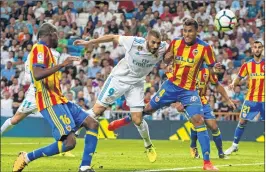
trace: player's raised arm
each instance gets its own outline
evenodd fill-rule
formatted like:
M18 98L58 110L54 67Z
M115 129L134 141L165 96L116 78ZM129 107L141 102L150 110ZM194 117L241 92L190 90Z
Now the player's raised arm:
M91 45L96 44L107 42L114 42L119 43L119 37L121 36L117 35L113 35L111 34L109 35L105 35L96 39L93 39L89 41L82 40L78 40L74 41L73 45L79 45L86 46L86 47Z

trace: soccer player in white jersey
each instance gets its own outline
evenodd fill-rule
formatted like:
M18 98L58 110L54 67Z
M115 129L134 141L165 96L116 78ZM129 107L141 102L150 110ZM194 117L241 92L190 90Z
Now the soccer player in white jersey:
M1 127L1 135L5 132L11 129L16 125L21 122L24 118L31 114L35 114L39 113L37 109L35 97L35 94L34 85L31 83L26 93L25 92L25 97L23 101L19 107L17 111L13 117L7 119ZM25 80L31 82L31 79L29 67L29 60L27 59L25 63ZM55 50L56 49L51 48L53 56L55 56L57 60L61 54ZM75 157L76 156L69 152L66 152L59 155L71 157Z
M155 151L154 147L150 139L148 126L146 122L142 117L142 113L144 105L144 82L146 75L148 75L156 64L161 60L162 60L169 46L166 42L162 42L160 33L151 29L148 34L146 38L129 36L110 35L106 35L99 38L88 41L80 40L76 40L73 45L82 45L86 47L105 42L109 42L113 41L122 45L126 49L126 53L124 58L114 67L111 73L107 79L99 96L97 101L90 112L95 116L99 116L105 111L107 107L115 102L115 100L123 95L125 96L127 104L130 108L132 120L137 128L140 134L144 141L144 145L147 150L147 155L150 162L155 162L157 155ZM164 58L168 58L171 54L167 54Z

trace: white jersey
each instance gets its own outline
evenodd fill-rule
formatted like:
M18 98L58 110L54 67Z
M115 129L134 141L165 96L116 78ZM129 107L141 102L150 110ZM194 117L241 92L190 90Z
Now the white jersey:
M148 51L147 47L147 43L145 39L141 37L125 36L120 36L119 39L119 44L125 47L126 51L125 58L122 59L114 68L111 73L112 76L119 79L119 81L124 82L122 83L134 84L141 81L144 81L146 76L147 75L151 72L154 66L161 60L162 60L165 53L169 46L166 42L162 42L160 46L156 55L154 55Z

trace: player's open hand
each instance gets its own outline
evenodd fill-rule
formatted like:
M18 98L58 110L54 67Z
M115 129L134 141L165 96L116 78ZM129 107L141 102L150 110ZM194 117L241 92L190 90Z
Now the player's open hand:
M81 60L77 57L73 56L71 56L67 57L67 58L62 64L64 67L69 65L73 63L75 61L79 61Z
M184 112L184 107L181 102L176 102L175 105L176 109L180 112Z
M88 47L91 43L90 41L80 40L75 40L73 43L73 45L79 45Z

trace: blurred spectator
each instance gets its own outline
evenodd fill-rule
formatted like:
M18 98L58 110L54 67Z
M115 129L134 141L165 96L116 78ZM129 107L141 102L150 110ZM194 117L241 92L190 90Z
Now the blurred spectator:
M154 0L156 1L153 1L152 10L152 12L158 11L159 13L160 16L162 14L164 9L163 8L163 1L158 0Z
M3 78L5 78L9 81L11 81L15 75L16 74L14 69L12 67L12 62L10 61L8 61L6 67L6 69L2 69L1 72L2 79Z
M22 102L23 102L24 98L24 92L25 91L21 90L20 91L12 96L14 97L13 100L12 106L13 112L14 115L17 111ZM27 106L26 104L25 106Z
M59 51L57 52L62 53L63 49L63 48L67 47L68 43L68 41L65 37L65 32L63 31L59 31L58 38L58 48L57 46L56 51Z
M7 91L6 90L3 94L4 97L1 99L1 110L6 111L12 111L13 98L12 100L10 93Z
M44 3L42 1L38 1L36 5L36 6L33 7L33 11L36 19L38 19L41 15L42 14L46 13L45 12L45 10L41 5Z
M103 8L103 12L101 12L98 16L98 18L102 23L104 25L108 24L107 23L107 21L111 21L112 19L112 12L111 14L108 10L108 5L105 5Z
M93 66L88 69L88 77L91 78L95 78L96 77L96 73L97 73L101 71L101 67L99 66L99 62L98 58L94 58L93 61Z
M88 1L84 1L82 7L83 5L83 12L87 13L91 12L91 11L95 6L96 5L94 1L92 0L86 0Z

